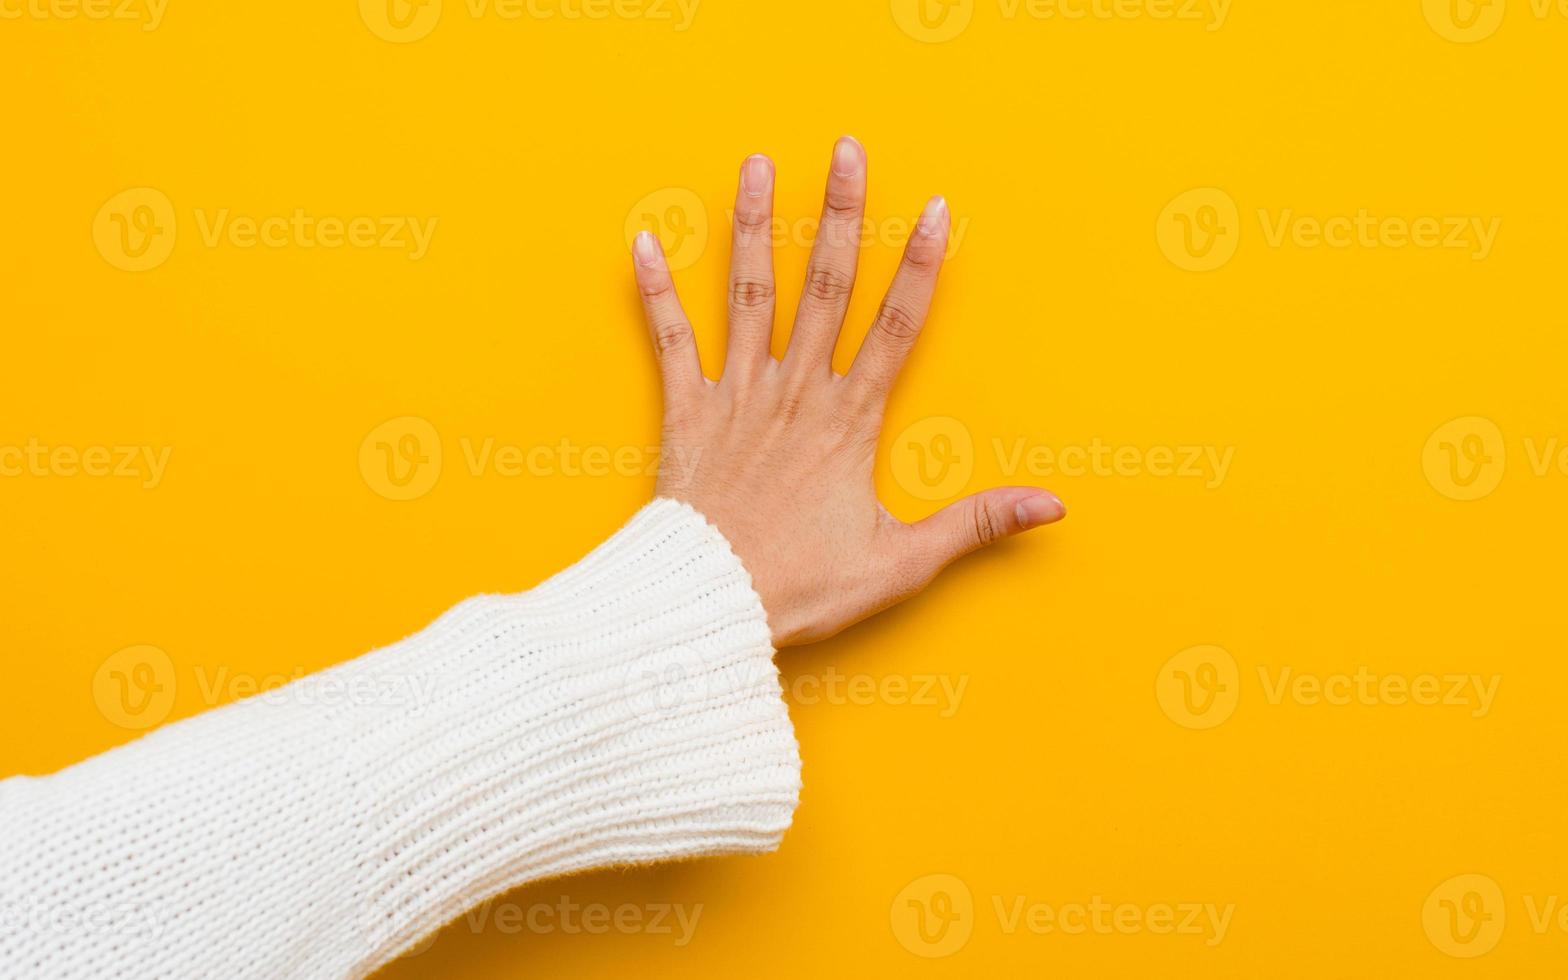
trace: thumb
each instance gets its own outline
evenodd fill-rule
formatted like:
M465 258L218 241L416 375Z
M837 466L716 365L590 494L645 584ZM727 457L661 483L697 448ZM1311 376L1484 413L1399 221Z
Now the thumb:
M991 544L1030 529L1059 521L1065 516L1065 506L1055 495L1037 488L1023 487L1004 487L983 491L955 502L912 526L922 549L932 564L932 574L957 558Z

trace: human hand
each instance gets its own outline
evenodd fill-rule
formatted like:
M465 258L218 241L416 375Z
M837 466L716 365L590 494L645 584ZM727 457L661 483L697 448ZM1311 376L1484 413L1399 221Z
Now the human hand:
M918 592L955 558L1011 535L1062 519L1066 510L1054 494L1028 487L996 488L965 498L912 525L895 519L877 500L873 476L875 453L889 391L926 318L946 246L951 217L943 197L928 202L877 316L847 376L835 373L831 361L855 280L867 183L866 154L858 142L845 136L835 146L822 215L787 353L781 362L770 355L775 301L771 238L774 169L769 159L756 154L744 162L736 200L729 291L729 344L721 381L704 378L691 325L682 309L657 237L643 231L634 242L636 277L659 360L664 396L663 457L687 460L678 482L665 467L656 493L688 503L720 529L749 572L766 611L776 647L817 641Z

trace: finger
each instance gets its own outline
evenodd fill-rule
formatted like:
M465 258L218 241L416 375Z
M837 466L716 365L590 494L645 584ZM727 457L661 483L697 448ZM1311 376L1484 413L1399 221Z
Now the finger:
M1065 516L1065 506L1055 495L1037 488L1007 487L988 490L959 500L912 526L926 569L932 575L959 557L1027 530L1059 521Z
M653 341L667 399L687 394L702 381L700 362L691 326L677 296L662 248L657 238L647 230L636 237L634 249L636 279Z
M774 168L768 157L759 154L749 157L742 166L734 213L732 250L728 292L729 336L725 374L737 369L743 374L754 368L769 356L775 310L775 287L771 235Z
M859 351L849 376L878 401L885 400L927 317L945 252L950 218L945 199L939 196L929 201L906 247L902 261L887 295Z
M808 265L806 281L784 363L802 368L830 368L832 355L849 304L855 278L866 195L867 171L865 151L855 139L845 136L836 143L821 219Z

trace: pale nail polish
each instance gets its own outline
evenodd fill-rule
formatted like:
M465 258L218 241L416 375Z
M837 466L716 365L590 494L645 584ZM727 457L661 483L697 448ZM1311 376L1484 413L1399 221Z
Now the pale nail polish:
M750 197L761 197L767 193L772 184L773 174L771 163L767 157L757 154L748 158L743 165L741 180L743 192Z
M834 174L842 178L856 177L860 172L862 164L863 152L859 144L853 137L845 136L840 138L835 147L832 169Z
M1060 521L1065 517L1066 509L1064 504L1052 494L1043 492L1018 502L1016 512L1020 526L1025 529L1032 528Z
M638 264L644 267L657 267L660 255L660 248L653 234L648 231L642 231L636 237L634 245L634 253Z
M923 236L934 237L941 234L947 225L949 217L945 197L937 196L929 201L918 222L918 229Z

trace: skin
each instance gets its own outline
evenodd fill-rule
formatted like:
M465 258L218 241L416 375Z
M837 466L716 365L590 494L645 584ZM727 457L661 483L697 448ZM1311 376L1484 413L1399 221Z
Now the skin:
M775 300L771 231L774 166L766 156L754 155L743 162L736 201L729 289L729 340L723 376L714 382L703 375L691 324L681 306L658 239L645 231L633 243L635 274L660 367L664 404L662 435L665 455L697 462L678 476L661 474L656 493L691 504L724 534L748 571L765 608L776 648L820 640L919 592L946 566L961 555L1065 516L1065 506L1052 493L1033 487L1001 487L974 494L910 525L893 517L877 499L872 470L889 392L926 319L945 252L951 220L941 196L927 203L884 301L848 375L837 375L830 362L846 315L856 274L867 185L866 152L856 140L843 136L835 146L821 219L787 352L782 362L771 355Z

